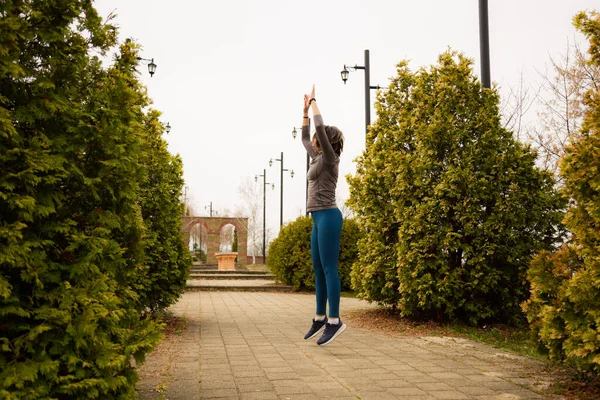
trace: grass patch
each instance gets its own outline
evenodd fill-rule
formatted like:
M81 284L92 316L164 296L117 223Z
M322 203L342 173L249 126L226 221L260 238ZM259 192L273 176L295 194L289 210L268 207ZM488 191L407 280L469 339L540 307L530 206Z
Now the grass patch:
M538 351L536 343L532 339L529 332L526 328L516 328L501 324L495 324L478 327L473 327L458 323L443 323L432 321L417 321L402 317L397 311L381 307L374 309L356 311L349 315L354 325L370 329L376 329L392 335L417 336L437 336L460 337L488 344L496 348L511 351L530 357L538 359L547 359Z
M450 325L449 329L451 333L457 336L465 337L475 341L487 344L499 349L508 350L533 358L541 360L547 360L546 356L540 353L537 347L537 343L533 340L529 331L527 328L516 328L501 324L484 325L483 327L472 327L456 323Z

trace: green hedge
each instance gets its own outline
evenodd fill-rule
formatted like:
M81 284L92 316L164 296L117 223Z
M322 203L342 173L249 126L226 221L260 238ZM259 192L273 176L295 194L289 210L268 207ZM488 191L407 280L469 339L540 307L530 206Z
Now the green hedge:
M531 285L531 297L523 306L535 337L539 340L542 349L546 350L552 359L563 361L584 373L600 376L600 89L591 89L585 96L584 101L587 106L581 132L566 149L565 156L561 163L561 174L564 178L564 193L571 201L564 221L571 233L570 241L555 253L540 252L532 262L528 274ZM600 67L600 13L580 14L575 17L575 24L590 40L591 65Z
M267 265L278 281L293 286L294 290L311 289L315 288L310 249L310 245L313 222L311 217L299 217L297 220L282 227L278 237L270 244ZM351 290L351 269L357 253L357 243L362 235L358 225L354 219L344 219L342 229L340 248L340 255L338 267L341 282L342 290L346 291Z

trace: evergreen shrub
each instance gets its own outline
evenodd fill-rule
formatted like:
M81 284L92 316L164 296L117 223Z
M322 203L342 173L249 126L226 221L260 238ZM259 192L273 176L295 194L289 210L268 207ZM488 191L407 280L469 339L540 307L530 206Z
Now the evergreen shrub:
M282 227L278 236L270 245L267 265L277 280L286 284L292 285L294 290L311 290L315 288L314 277L310 247L313 222L311 217L304 216ZM340 255L338 267L342 289L346 291L351 290L351 280L350 273L357 254L357 244L362 234L359 226L354 219L343 219L340 247Z
M117 31L110 21L103 21L90 1L70 0L57 2L27 1L0 2L0 232L0 399L130 399L135 397L136 365L160 342L160 325L148 312L174 301L185 280L182 272L189 259L180 234L181 163L168 155L157 125L158 114L145 110L150 102L137 77L137 51L134 43L122 44L112 66L104 70L100 58L116 45ZM160 292L157 298L148 295L154 288Z
M562 361L577 368L581 373L600 376L600 89L590 89L584 99L586 110L581 131L567 148L560 166L564 182L564 195L571 201L564 222L570 232L569 242L556 252L540 252L532 261L528 274L531 285L531 297L523 306L533 332L542 349L548 352L552 359ZM590 64L600 65L600 13L579 13L574 20L575 26L585 34L590 42Z
M561 235L560 217L563 203L553 188L553 176L535 166L536 155L529 147L515 140L512 133L502 127L499 108L499 96L496 89L483 89L473 71L472 60L449 50L440 56L436 65L413 72L401 61L388 88L378 94L376 122L369 128L366 151L358 158L357 174L348 177L351 195L348 202L366 233L359 244L358 258L352 275L354 287L361 298L400 308L403 315L444 320L460 320L473 324L491 320L516 323L523 316L519 304L528 297L529 289L526 272L531 257L538 251L551 248Z

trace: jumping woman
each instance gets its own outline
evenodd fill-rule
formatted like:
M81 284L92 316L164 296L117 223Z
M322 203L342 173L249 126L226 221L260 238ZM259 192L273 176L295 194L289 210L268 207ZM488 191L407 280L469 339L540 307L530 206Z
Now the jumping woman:
M338 263L340 248L340 239L342 227L342 215L336 204L336 191L340 158L344 142L344 135L337 127L324 125L315 96L315 88L313 84L311 95L304 95L302 134L302 142L311 159L308 175L308 193L307 212L311 213L313 224L311 239L311 252L316 288L316 313L305 339L312 339L325 327L323 334L316 342L320 345L326 345L330 343L346 329L346 325L340 320L339 311L341 284L338 272ZM310 134L309 108L312 112L316 131L311 141ZM329 306L328 318L326 312L327 302Z

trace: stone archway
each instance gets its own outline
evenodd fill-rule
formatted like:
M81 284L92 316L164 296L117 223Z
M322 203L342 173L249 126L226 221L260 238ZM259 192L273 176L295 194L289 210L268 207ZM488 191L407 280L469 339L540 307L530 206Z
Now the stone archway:
M193 227L198 224L202 224L206 229L208 235L207 252L207 264L218 264L214 253L219 253L219 249L221 238L221 229L225 226L230 224L234 226L237 232L238 238L238 264L247 265L247 246L248 218L210 217L204 217L184 216L182 219L182 230L186 247L189 248L190 236Z

